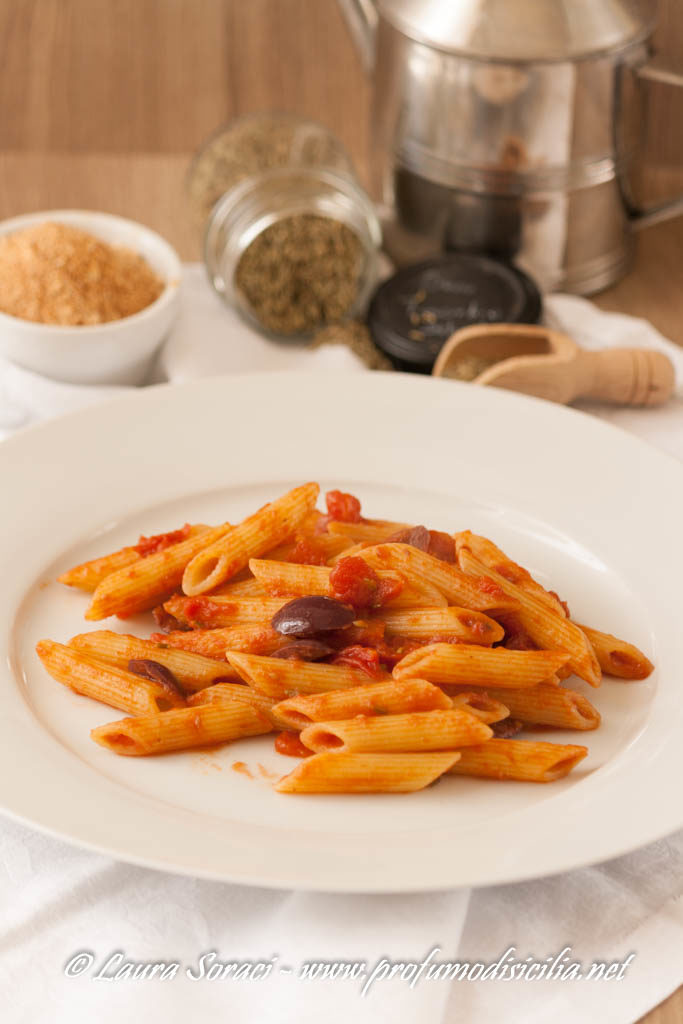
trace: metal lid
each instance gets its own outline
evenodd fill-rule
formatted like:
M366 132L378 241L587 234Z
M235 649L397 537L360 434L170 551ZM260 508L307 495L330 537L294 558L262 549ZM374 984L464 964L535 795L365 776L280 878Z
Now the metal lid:
M409 37L443 50L485 60L512 61L551 61L574 60L603 51L622 48L649 34L656 18L656 0L456 0L379 0L380 11L389 22Z
M387 355L398 368L429 373L443 344L458 328L477 323L537 323L541 314L541 296L534 282L524 273L510 264L481 256L458 254L449 254L401 269L378 288L371 303L368 315L368 325L376 345Z

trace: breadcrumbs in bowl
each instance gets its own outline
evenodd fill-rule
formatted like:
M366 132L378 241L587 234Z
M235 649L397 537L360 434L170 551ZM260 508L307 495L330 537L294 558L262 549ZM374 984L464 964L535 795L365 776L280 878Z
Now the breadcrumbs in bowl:
M0 223L0 354L23 367L58 380L84 384L136 384L144 382L154 356L178 314L181 267L177 254L162 237L137 222L94 211L50 211L16 218Z
M132 315L152 304L163 291L164 283L141 255L124 247L111 245L87 232L66 224L46 221L0 238L0 312L20 318L42 323L70 326L100 324Z

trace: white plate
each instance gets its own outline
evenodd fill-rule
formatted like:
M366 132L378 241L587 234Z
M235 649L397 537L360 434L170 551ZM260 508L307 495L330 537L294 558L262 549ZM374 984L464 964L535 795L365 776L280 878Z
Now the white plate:
M64 838L136 863L208 877L264 885L340 891L405 891L506 882L556 872L624 853L683 825L679 780L683 771L680 602L683 471L679 465L626 434L584 415L542 402L449 381L378 373L348 376L262 375L214 379L145 391L26 432L0 446L0 478L3 486L0 609L2 712L0 719L0 806L5 812ZM58 571L137 537L193 521L235 520L296 483L311 479L359 493L366 515L486 532L568 600L574 616L640 644L658 666L647 683L606 682L591 695L605 719L597 733L556 733L554 739L587 743L591 754L567 780L547 786L451 778L415 795L340 796L279 796L261 774L282 775L297 763L272 751L272 737L235 743L218 751L142 759L116 757L88 739L92 726L118 718L118 713L72 694L47 676L33 650L39 637L63 640L84 629L85 596L53 583ZM251 766L254 780L230 769L237 759ZM133 628L150 630L143 618Z

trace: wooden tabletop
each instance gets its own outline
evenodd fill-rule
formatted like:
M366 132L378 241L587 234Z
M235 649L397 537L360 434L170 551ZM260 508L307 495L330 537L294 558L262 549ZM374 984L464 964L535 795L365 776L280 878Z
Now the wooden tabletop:
M101 209L142 221L169 238L184 259L198 259L199 241L184 200L183 181L191 155L205 136L228 118L255 109L293 110L327 123L350 149L362 177L368 173L370 88L333 0L130 0L13 0L0 6L0 219L32 210L74 207ZM602 308L627 312L651 320L664 334L683 346L683 219L649 229L638 237L636 262L632 274L595 299ZM648 1024L683 1024L683 990L643 1019ZM683 45L683 33L675 11L677 0L665 0L664 46ZM655 167L652 178L660 194L683 188L683 175L671 166ZM661 159L670 161L673 131L662 131Z

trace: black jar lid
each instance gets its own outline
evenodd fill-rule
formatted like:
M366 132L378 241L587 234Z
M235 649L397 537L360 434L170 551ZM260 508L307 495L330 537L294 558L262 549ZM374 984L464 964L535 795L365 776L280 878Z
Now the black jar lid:
M468 325L482 323L538 323L542 309L541 295L536 285L525 273L508 263L477 255L447 254L400 270L379 286L371 302L368 314L368 325L374 341L398 369L429 373L443 344L457 330Z

